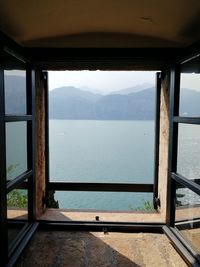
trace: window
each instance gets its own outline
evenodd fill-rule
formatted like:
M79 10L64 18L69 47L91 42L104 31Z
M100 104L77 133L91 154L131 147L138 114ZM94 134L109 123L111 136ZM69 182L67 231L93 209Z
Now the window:
M0 171L1 175L0 186L0 193L1 231L0 242L1 252L1 260L6 262L8 258L14 251L17 245L19 245L30 229L33 222L33 215L34 197L33 193L34 187L32 138L33 131L32 100L32 73L23 60L17 59L15 57L5 53L5 63L1 66L0 85L0 118L1 145L0 158Z
M199 224L200 206L200 184L199 167L200 169L199 152L200 143L199 136L200 119L199 106L200 87L199 72L200 60L198 56L184 62L172 72L172 80L174 80L174 90L171 91L171 100L174 101L174 109L170 109L173 114L171 124L172 138L170 142L170 152L171 152L169 160L170 170L170 177L169 179L170 189L168 213L168 225L173 227L173 231L181 244L185 244L185 246L197 261L200 248L199 244L200 236ZM180 100L180 105L177 104ZM170 107L173 107L172 102ZM180 97L179 94L179 88L180 90Z
M50 187L55 190L55 199L58 204L59 208L72 209L117 210L124 210L145 209L146 202L153 208L154 159L155 119L155 72L119 71L65 71L61 72L49 72L49 153ZM85 191L92 191L86 186L91 183L112 184L141 184L141 192L133 193L123 192L119 193L113 192L57 192L59 183L62 190L61 183L74 183L74 188L78 191L80 184L85 184ZM148 191L142 191L142 185L148 185ZM98 184L95 190L99 191Z

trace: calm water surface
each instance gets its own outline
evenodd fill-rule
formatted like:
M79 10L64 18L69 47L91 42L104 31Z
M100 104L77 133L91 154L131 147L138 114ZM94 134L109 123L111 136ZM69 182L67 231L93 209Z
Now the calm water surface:
M51 181L72 181L93 182L136 183L153 183L154 141L154 121L94 121L72 120L50 120L50 173ZM152 201L152 193L137 193L95 192L56 192L56 197L59 201L59 208L71 208L96 209L107 210L111 209L116 210L128 210L142 207L145 201Z
M50 180L66 182L69 181L81 182L136 183L153 183L154 149L154 121L106 121L50 120ZM145 200L152 202L152 193L98 192L68 192L56 192L55 196L59 203L59 208L78 209L123 210L129 210L143 208ZM180 124L179 129L178 156L178 164L177 168L179 173L191 179L200 179L200 126L196 125L188 125ZM23 172L27 170L26 151L27 144L26 139L26 122L6 123L6 141L7 179L12 179ZM179 189L178 193L185 196L179 199L184 205L189 204L191 205L200 203L200 199L195 196L191 196L191 192L186 189Z

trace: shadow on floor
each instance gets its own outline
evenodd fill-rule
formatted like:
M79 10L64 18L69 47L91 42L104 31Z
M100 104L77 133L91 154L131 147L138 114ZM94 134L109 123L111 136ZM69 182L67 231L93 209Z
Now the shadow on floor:
M94 267L105 266L110 267L114 266L131 267L135 267L140 266L132 261L128 258L121 254L110 246L104 242L99 238L90 233L86 232L79 232L55 231L51 232L47 231L38 231L33 238L33 239L26 249L21 257L18 262L17 267L63 267Z
M139 233L135 234L109 233L105 234L102 232L94 233L73 231L75 232L63 231L40 231L38 230L18 261L15 267L98 267L144 267L149 266L153 267L157 266L168 267L172 266L181 267L185 267L187 266L170 244L167 238L161 234L147 234ZM60 213L59 218L62 222L62 219L71 220Z
M80 232L58 231L37 231L33 238L18 261L17 267L87 267L100 267L98 266L107 267L117 266L128 267L137 267L141 266L130 260L131 255L129 255L129 258L123 255L116 250L111 246L102 240L104 238L104 233L99 233L103 238L99 238L93 234L89 232ZM128 252L126 244L119 244L120 249ZM58 218L62 221L63 219L70 220L70 219L60 213ZM138 255L141 261L141 255L138 254ZM105 235L105 237L109 235L109 233Z

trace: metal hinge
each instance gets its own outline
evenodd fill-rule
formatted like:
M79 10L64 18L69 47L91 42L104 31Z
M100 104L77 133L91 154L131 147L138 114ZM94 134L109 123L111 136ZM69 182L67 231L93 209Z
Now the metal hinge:
M107 235L108 233L108 228L107 227L103 227L102 230L104 233L104 235Z
M161 206L160 198L158 197L154 197L154 209L156 209Z

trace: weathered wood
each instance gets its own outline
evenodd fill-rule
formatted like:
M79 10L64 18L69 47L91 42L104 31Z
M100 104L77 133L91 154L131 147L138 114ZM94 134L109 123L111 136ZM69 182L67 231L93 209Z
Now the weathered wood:
M159 211L165 222L166 218L166 209L167 187L168 165L168 155L169 133L169 74L167 73L162 77L161 86L161 90L160 111L160 132L159 153L159 169L158 196L160 200L161 204Z
M92 70L159 70L165 68L169 66L178 60L181 56L184 50L175 48L25 48L25 54L27 54L35 65L36 66L44 69L57 70L85 70L83 69Z
M35 127L36 135L35 133L36 139L36 217L42 216L40 215L45 211L45 207L43 203L43 199L45 195L45 163L46 165L45 158L45 96L44 85L42 80L42 76L40 71L36 71L36 84L35 89L36 87L35 96Z

